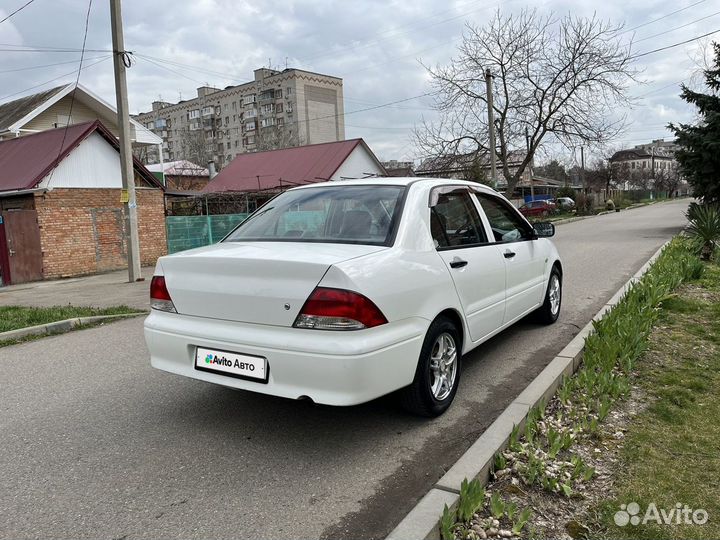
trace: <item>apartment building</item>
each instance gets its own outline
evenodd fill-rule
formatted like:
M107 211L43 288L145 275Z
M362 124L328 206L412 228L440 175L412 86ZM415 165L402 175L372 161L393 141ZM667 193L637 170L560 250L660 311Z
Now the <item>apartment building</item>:
M680 147L675 142L665 141L662 139L657 139L649 143L637 145L634 148L617 151L609 160L611 164L614 168L622 168L632 172L645 173L651 177L659 171L670 173L676 171L678 167L677 161L675 159L675 153Z
M164 161L187 160L205 166L209 160L214 161L217 169L221 169L239 154L276 148L340 141L345 139L343 95L343 82L341 78L291 68L280 70L261 68L255 70L252 82L220 89L209 87L198 87L196 98L175 103L157 101L152 103L152 111L137 115L133 118L163 139L162 146L143 148L138 156L146 165Z

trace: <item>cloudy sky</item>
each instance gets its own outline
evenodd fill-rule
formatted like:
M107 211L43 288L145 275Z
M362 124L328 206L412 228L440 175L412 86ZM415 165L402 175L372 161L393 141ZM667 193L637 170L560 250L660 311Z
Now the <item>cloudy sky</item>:
M434 118L430 98L424 97L364 112L359 110L421 95L429 90L427 73L421 64L442 64L454 55L467 20L481 26L497 8L511 13L529 5L541 12L590 16L595 12L598 16L636 29L623 34L627 40L634 39L633 52L640 53L684 41L720 28L720 2L716 0L602 0L508 0L501 2L466 0L357 0L352 2L336 0L123 0L126 49L133 51L136 61L127 75L131 112L147 111L154 99L173 101L195 97L197 86L208 84L219 87L246 82L258 66L297 67L344 78L346 137L364 137L380 158L408 160L419 157L411 139L412 127L423 118ZM88 2L83 0L36 0L0 26L0 103L73 80L77 70ZM638 105L628 112L631 126L615 145L630 146L669 135L664 126L671 121L692 120L692 112L678 96L679 82L691 80L698 70L698 59L709 38L639 58L637 64L642 81L632 86L631 94L639 98ZM86 56L80 82L114 104L114 97L108 0L94 0L90 14ZM28 0L0 0L0 19L25 4ZM46 49L32 52L17 52L18 46ZM67 48L71 52L47 51L51 48Z

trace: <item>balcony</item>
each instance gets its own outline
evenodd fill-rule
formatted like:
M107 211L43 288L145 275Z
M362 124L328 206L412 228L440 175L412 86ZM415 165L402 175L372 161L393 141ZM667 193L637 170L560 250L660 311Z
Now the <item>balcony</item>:
M261 92L259 96L259 101L262 102L273 100L275 99L275 94L274 90L267 90L262 92Z

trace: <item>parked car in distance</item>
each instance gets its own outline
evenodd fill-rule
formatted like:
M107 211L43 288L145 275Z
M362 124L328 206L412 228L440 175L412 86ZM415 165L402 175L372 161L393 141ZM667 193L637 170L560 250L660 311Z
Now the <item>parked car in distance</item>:
M555 233L552 223L530 224L506 199L487 186L458 180L396 178L329 182L288 189L261 207L219 243L159 258L151 284L151 312L143 325L153 367L169 372L233 388L339 406L360 404L397 390L402 404L412 413L436 417L451 405L461 378L463 355L530 313L547 325L556 321L561 309L563 268L557 250L548 238Z
M552 202L548 200L535 200L524 204L519 207L519 211L526 217L532 217L539 216L546 217L558 212L558 207Z
M568 197L559 197L553 200L557 207L562 210L573 210L576 206L575 202L572 198Z

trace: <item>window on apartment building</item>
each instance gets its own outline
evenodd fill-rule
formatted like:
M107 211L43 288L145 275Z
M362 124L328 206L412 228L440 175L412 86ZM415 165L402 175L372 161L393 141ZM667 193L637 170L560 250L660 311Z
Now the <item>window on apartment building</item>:
M276 112L281 113L283 112L283 105L282 103L278 103L276 106Z
M251 94L243 97L243 105L246 105L251 104L256 102L256 96L255 94Z
M232 102L232 107L233 111L236 111L237 109L237 102L235 101Z
M227 159L228 164L231 160L232 162L233 157L232 155L228 155L227 158Z
M200 110L199 109L195 109L188 112L188 119L195 119L199 118L200 114Z
M229 111L228 110L228 105L226 102L223 107L225 112Z
M281 99L282 97L282 89L277 89L275 92L275 98L277 99Z
M287 114L288 113L292 113L293 111L293 107L292 102L287 102L286 107Z
M286 97L290 97L292 93L292 87L287 87L286 90Z
M255 122L248 122L250 123L246 123L245 127L246 131L251 131L255 130Z
M263 127L267 127L275 125L275 118L271 118L273 117L269 118L264 118L261 122L261 126Z
M279 126L283 126L284 124L284 119L282 118L277 118L277 125Z
M239 141L237 140L235 140L234 143L235 148L238 148L239 144Z
M169 153L169 158L170 160L174 160L174 153L172 152Z
M225 124L226 126L229 125L229 118L227 115L225 118Z

